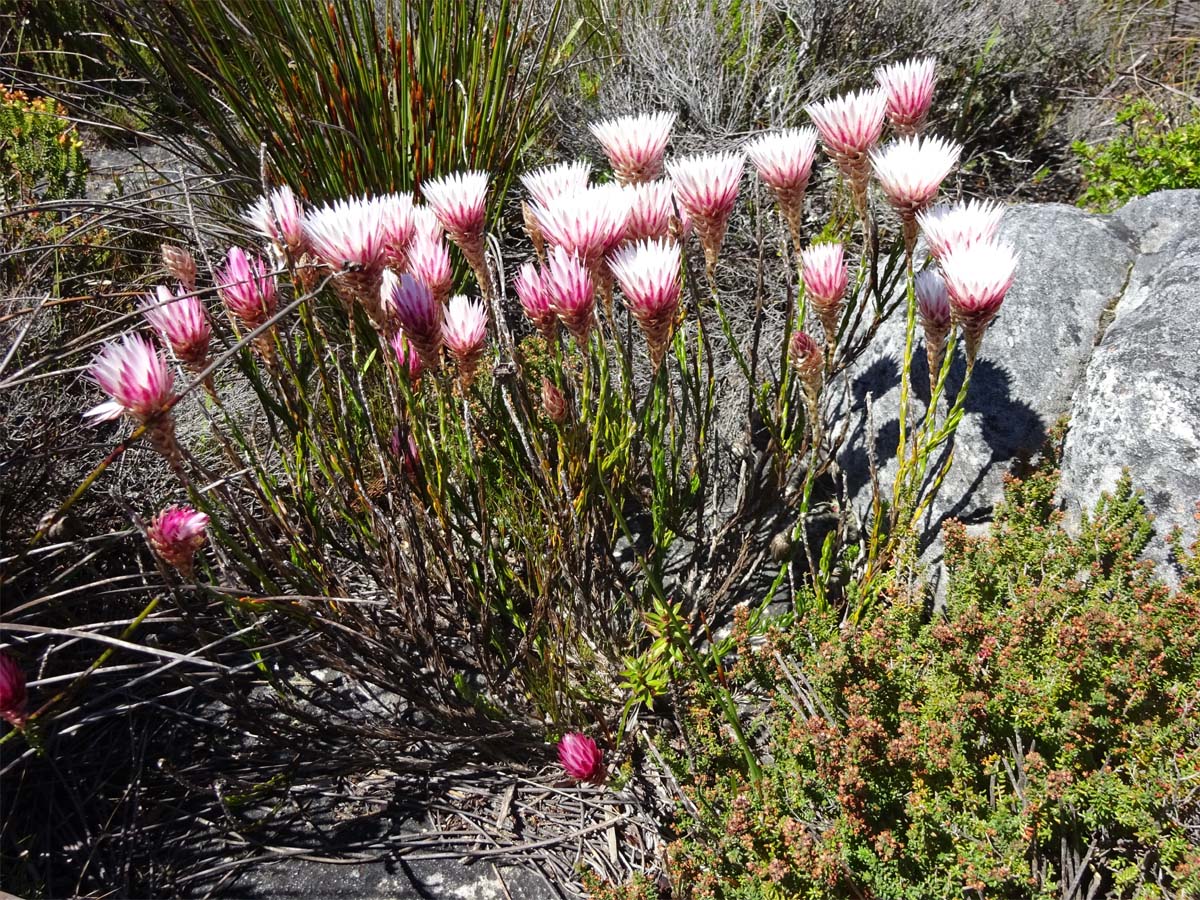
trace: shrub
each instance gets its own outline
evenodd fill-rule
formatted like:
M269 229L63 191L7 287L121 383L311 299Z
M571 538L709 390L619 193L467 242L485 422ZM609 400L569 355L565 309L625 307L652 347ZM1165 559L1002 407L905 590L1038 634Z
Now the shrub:
M37 200L57 200L82 197L88 164L82 152L82 143L61 106L52 99L29 97L21 91L6 91L0 98L0 202L7 208Z
M1079 141L1072 145L1083 170L1085 187L1078 205L1102 211L1112 210L1132 198L1165 189L1200 188L1200 116L1174 125L1162 110L1145 99L1127 102L1116 115L1116 125L1125 127L1125 132L1094 147Z
M743 645L736 674L768 700L757 721L769 732L769 763L759 789L752 785L729 738L714 728L704 692L691 692L684 734L689 756L674 755L691 814L670 853L672 878L695 898L858 897L1188 897L1200 891L1199 805L1191 785L1200 774L1200 592L1168 589L1139 558L1152 530L1127 476L1072 539L1063 529L1053 501L1057 478L1052 459L1025 481L1011 480L988 537L969 537L961 523L948 524L945 534L950 581L946 610L927 619L919 596L900 596L870 624L841 636L831 620L811 616L790 634L778 630L762 650Z

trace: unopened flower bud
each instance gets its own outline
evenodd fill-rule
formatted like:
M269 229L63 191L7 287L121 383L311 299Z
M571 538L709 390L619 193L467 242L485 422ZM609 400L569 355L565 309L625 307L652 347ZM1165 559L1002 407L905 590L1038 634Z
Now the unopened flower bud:
M181 284L189 293L195 291L197 268L193 255L184 248L164 242L161 246L162 259L167 272Z
M566 399L561 390L554 385L548 378L543 377L542 384L542 403L548 418L555 424L560 426L566 423L568 416L568 408Z

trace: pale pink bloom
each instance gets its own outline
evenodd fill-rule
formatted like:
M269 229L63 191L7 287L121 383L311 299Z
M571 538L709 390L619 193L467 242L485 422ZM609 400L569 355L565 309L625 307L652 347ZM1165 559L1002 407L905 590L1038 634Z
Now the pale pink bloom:
M124 413L140 423L148 422L163 413L175 399L173 374L163 357L151 340L140 335L130 333L115 341L106 343L96 355L89 369L89 375L111 399L88 411L85 416L94 422L113 420Z
M304 250L306 245L303 223L303 213L298 199L290 187L284 185L270 191L256 202L245 214L245 218L258 233L294 258Z
M592 738L577 732L565 734L558 745L557 750L559 761L568 776L576 781L601 781L604 776L603 754Z
M624 184L635 184L653 180L662 176L664 151L677 114L671 112L659 112L625 116L592 123L590 129L601 145L619 181Z
M933 258L940 259L955 250L993 241L996 237L1004 211L1004 206L989 200L974 200L950 205L940 205L918 214L917 221Z
M141 309L147 321L170 346L178 359L191 370L198 370L206 365L211 337L211 327L202 302L198 297L182 289L176 296L164 285L159 285L154 293L145 295Z
M408 246L408 269L412 275L427 285L439 303L443 303L449 296L453 283L453 271L448 247L442 238L430 239L423 235L417 235Z
M907 137L901 138L871 152L870 157L877 178L890 203L901 218L907 247L911 251L917 232L916 215L927 207L937 195L942 182L955 166L962 150L961 146L938 137Z
M547 340L552 340L557 332L558 320L551 297L544 280L543 273L530 261L522 265L514 279L513 285L525 313L531 322Z
M998 312L1006 294L1014 279L1018 256L1011 245L992 241L953 249L940 260L954 320L964 329L968 365L973 363L983 333Z
M443 341L455 358L464 384L469 385L473 379L483 353L486 341L488 316L482 302L478 300L472 300L463 295L454 295L450 300L444 312Z
M794 242L799 242L803 211L803 200L811 175L816 150L817 132L809 126L760 135L746 146L747 153L760 178L773 192L789 228Z
M681 286L680 274L681 252L679 245L665 239L655 241L643 241L620 250L609 260L609 268L622 289L630 312L637 321L645 336L653 365L656 369L664 358L679 309Z
M806 109L820 134L822 144L833 159L845 170L847 165L857 165L881 136L886 112L887 98L883 90L873 89L845 94L808 105Z
M934 90L936 62L932 57L912 59L877 68L875 72L876 80L887 94L887 114L899 134L913 134L920 130L928 114Z
M630 185L624 189L630 199L630 207L624 237L626 241L633 242L645 239L658 239L666 237L670 234L670 222L674 213L673 196L670 183L663 180Z
M739 153L696 154L672 161L668 166L676 197L688 214L700 240L706 259L709 275L713 276L730 216L735 206L744 167L744 157Z
M443 307L435 299L429 287L408 273L397 276L389 272L385 277L384 286L387 293L386 308L392 311L411 344L417 351L424 366L431 369L439 368L439 352L442 342Z
M576 255L570 253L561 246L553 247L549 256L548 263L542 274L543 285L560 320L581 346L585 345L594 320L595 300L595 287L587 267Z
M386 238L383 220L383 208L378 201L368 198L353 198L318 207L304 217L304 231L310 247L317 257L336 272L350 274L356 272L378 279L384 264Z
M589 267L597 267L605 255L623 239L629 212L629 198L618 185L609 184L554 198L547 206L535 204L530 208L548 244L580 257Z
M17 728L23 727L26 720L27 691L25 674L18 662L6 653L0 653L0 718L4 719Z
M588 188L591 171L591 163L580 160L544 166L522 175L520 179L533 202L541 206L548 206L554 199L565 194L575 194Z
M548 418L556 425L564 425L568 419L569 411L566 399L561 390L548 378L543 375L541 393L543 407Z
M408 267L408 246L414 235L413 203L410 196L392 193L378 197L374 202L379 206L382 227L385 259L388 265L399 271Z
M197 271L195 260L191 253L184 248L171 244L163 243L160 248L165 269L174 278L189 292L194 291Z
M844 256L844 246L839 243L821 243L810 246L802 252L802 275L807 295L817 313L826 337L827 343L832 346L835 340L843 301L849 281L849 268Z
M205 545L207 538L206 531L210 517L188 505L169 506L158 514L147 527L147 538L152 549L164 562L175 568L186 578L192 575L194 555Z
M418 353L408 340L403 330L399 328L391 338L391 345L395 353L401 369L407 372L410 382L416 383L424 368Z
M269 273L262 259L256 256L249 256L239 247L231 247L227 253L226 264L216 275L218 290L227 307L250 328L256 328L268 320L275 312L277 305L276 282L274 276Z
M488 174L481 171L469 171L450 175L424 183L422 189L427 205L434 211L452 242L458 246L472 268L485 295L490 291L490 277L487 266L484 239Z
M444 236L444 230L438 218L432 210L426 206L414 204L411 216L414 230L413 240L424 239L434 241L440 241Z
M930 267L916 274L914 281L914 290L917 302L917 310L924 334L931 397L935 389L943 359L947 341L952 325L952 312L948 293L944 279L938 269Z

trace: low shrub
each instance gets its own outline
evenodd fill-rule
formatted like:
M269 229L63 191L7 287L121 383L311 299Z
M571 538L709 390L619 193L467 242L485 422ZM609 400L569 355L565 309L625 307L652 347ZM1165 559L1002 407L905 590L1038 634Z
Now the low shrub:
M1057 477L1052 458L1025 481L1011 480L989 535L971 538L959 522L945 528L949 589L945 611L928 617L920 597L902 593L869 624L841 635L831 619L811 615L790 632L779 630L760 649L743 642L733 676L765 702L754 721L768 733L769 761L756 787L727 735L717 727L704 691L691 691L686 702L686 752L672 755L691 813L670 853L672 879L694 898L866 897L1183 898L1200 893L1200 808L1193 785L1200 776L1200 593L1195 578L1175 592L1138 559L1152 534L1146 514L1126 477L1072 538L1063 528L1053 500Z

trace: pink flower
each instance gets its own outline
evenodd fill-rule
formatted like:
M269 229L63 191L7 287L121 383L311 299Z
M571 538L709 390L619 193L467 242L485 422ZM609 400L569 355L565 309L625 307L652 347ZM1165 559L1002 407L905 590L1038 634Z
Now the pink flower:
M918 214L917 221L932 256L939 260L954 250L992 241L996 238L1005 207L992 201L973 200L952 205L940 205Z
M744 158L735 152L693 155L672 161L668 167L678 201L687 212L698 235L705 254L710 279L714 274L720 250L737 197L744 168Z
M658 239L666 237L670 234L670 221L674 212L672 190L669 182L662 180L634 184L624 188L630 200L629 212L626 224L624 239L630 242L646 239Z
M591 268L597 267L605 255L623 239L629 212L629 199L619 186L610 184L559 196L545 206L534 204L531 211L548 243L580 258Z
M618 251L610 260L610 269L625 295L630 312L638 322L646 339L650 356L656 370L661 363L666 352L679 308L681 288L680 273L681 253L679 245L664 239L657 241L643 241Z
M592 123L590 129L601 145L619 181L623 184L636 184L659 178L662 173L664 152L676 115L667 111L633 116L625 116Z
M592 738L577 732L565 734L558 745L557 750L560 763L569 777L578 781L600 781L604 776L603 754Z
M890 203L897 212L903 224L906 247L911 252L917 233L916 215L928 207L937 194L942 182L954 167L961 152L961 146L938 137L905 137L871 151L870 157L876 176Z
M220 295L230 310L250 328L256 328L268 320L275 312L277 304L276 283L273 275L269 275L262 259L256 256L249 256L240 247L231 247L228 252L225 267L217 272L216 278Z
M409 196L393 193L378 197L375 201L379 208L382 227L385 257L387 264L398 271L407 268L408 264L407 248L414 235L413 204Z
M577 193L587 189L591 171L591 164L585 161L578 160L541 167L521 176L521 181L533 202L544 207L549 205L559 196Z
M424 235L417 235L407 247L408 268L412 275L429 287L438 303L443 303L448 297L453 284L453 273L448 245L441 238L431 239Z
M1006 294L1014 279L1018 256L1010 245L996 242L986 242L953 249L940 260L953 317L962 328L966 339L966 352L968 365L973 364L983 333L998 312Z
M747 153L761 180L771 188L792 233L793 240L798 242L803 210L803 200L811 174L816 148L817 133L812 127L802 127L761 135L746 145Z
M163 243L160 248L165 269L174 278L189 292L194 291L197 271L195 260L191 253L185 249L171 244Z
M876 80L887 96L887 115L900 135L913 134L920 130L928 114L934 90L936 62L932 57L912 59L877 68L875 72Z
M159 285L154 294L147 294L143 301L141 309L147 321L171 347L178 359L191 370L201 370L207 362L211 335L211 328L202 301L195 295L181 290L176 296L165 286Z
M137 334L126 334L118 341L106 343L96 355L89 369L89 375L111 399L88 411L85 416L94 422L107 421L119 417L123 412L142 424L164 413L175 400L173 374L161 354L150 340Z
M846 167L858 165L881 136L887 107L887 96L882 90L874 89L845 94L808 105L806 109L820 134L823 145L831 157L849 174Z
M789 355L793 364L796 368L807 390L819 389L823 373L824 359L821 347L813 337L802 331L794 331L789 342Z
M408 340L418 353L424 367L437 370L440 361L439 352L442 342L443 310L442 305L436 301L429 287L406 272L398 277L389 271L385 276L383 289L386 296L385 307L393 311Z
M410 382L414 384L419 380L423 367L420 357L415 348L409 342L403 330L397 330L391 339L391 345L395 353L401 369L407 372Z
M245 214L245 218L258 233L295 259L304 250L306 244L300 203L290 187L284 185L270 191L266 196L260 198Z
M304 231L313 253L341 277L352 280L355 290L367 290L374 282L376 288L384 263L386 237L383 220L383 208L378 201L367 198L353 198L322 206L308 213L304 220Z
M0 717L6 720L15 727L22 728L27 718L25 712L27 701L26 678L21 666L8 654L0 653Z
M548 341L553 339L557 331L558 320L549 291L546 285L542 272L528 261L522 265L513 281L513 285L526 315L534 326Z
M844 246L839 243L819 243L811 246L802 252L802 275L807 295L817 312L829 346L835 342L842 304L849 282L849 268L844 258Z
M438 218L430 208L414 204L411 217L414 231L413 239L424 239L432 241L440 241L444 236L444 230Z
M557 246L551 251L547 265L542 274L543 285L559 318L581 346L585 346L594 320L595 298L594 284L586 266L578 257Z
M434 212L450 238L460 249L472 268L485 295L490 291L490 276L487 265L484 240L488 175L481 171L471 171L464 173L457 173L424 183L422 189L427 204Z
M952 312L946 284L940 272L934 268L928 268L916 274L914 281L914 289L917 301L917 310L924 334L931 396L935 390L943 359L947 340L952 324Z
M454 295L445 309L443 332L443 341L455 358L463 384L469 386L473 379L483 353L486 341L488 316L481 300L471 300L463 295Z
M147 538L152 549L164 562L178 570L186 579L192 576L194 555L207 543L206 529L209 522L209 516L189 506L180 505L165 508L152 521L147 528Z

